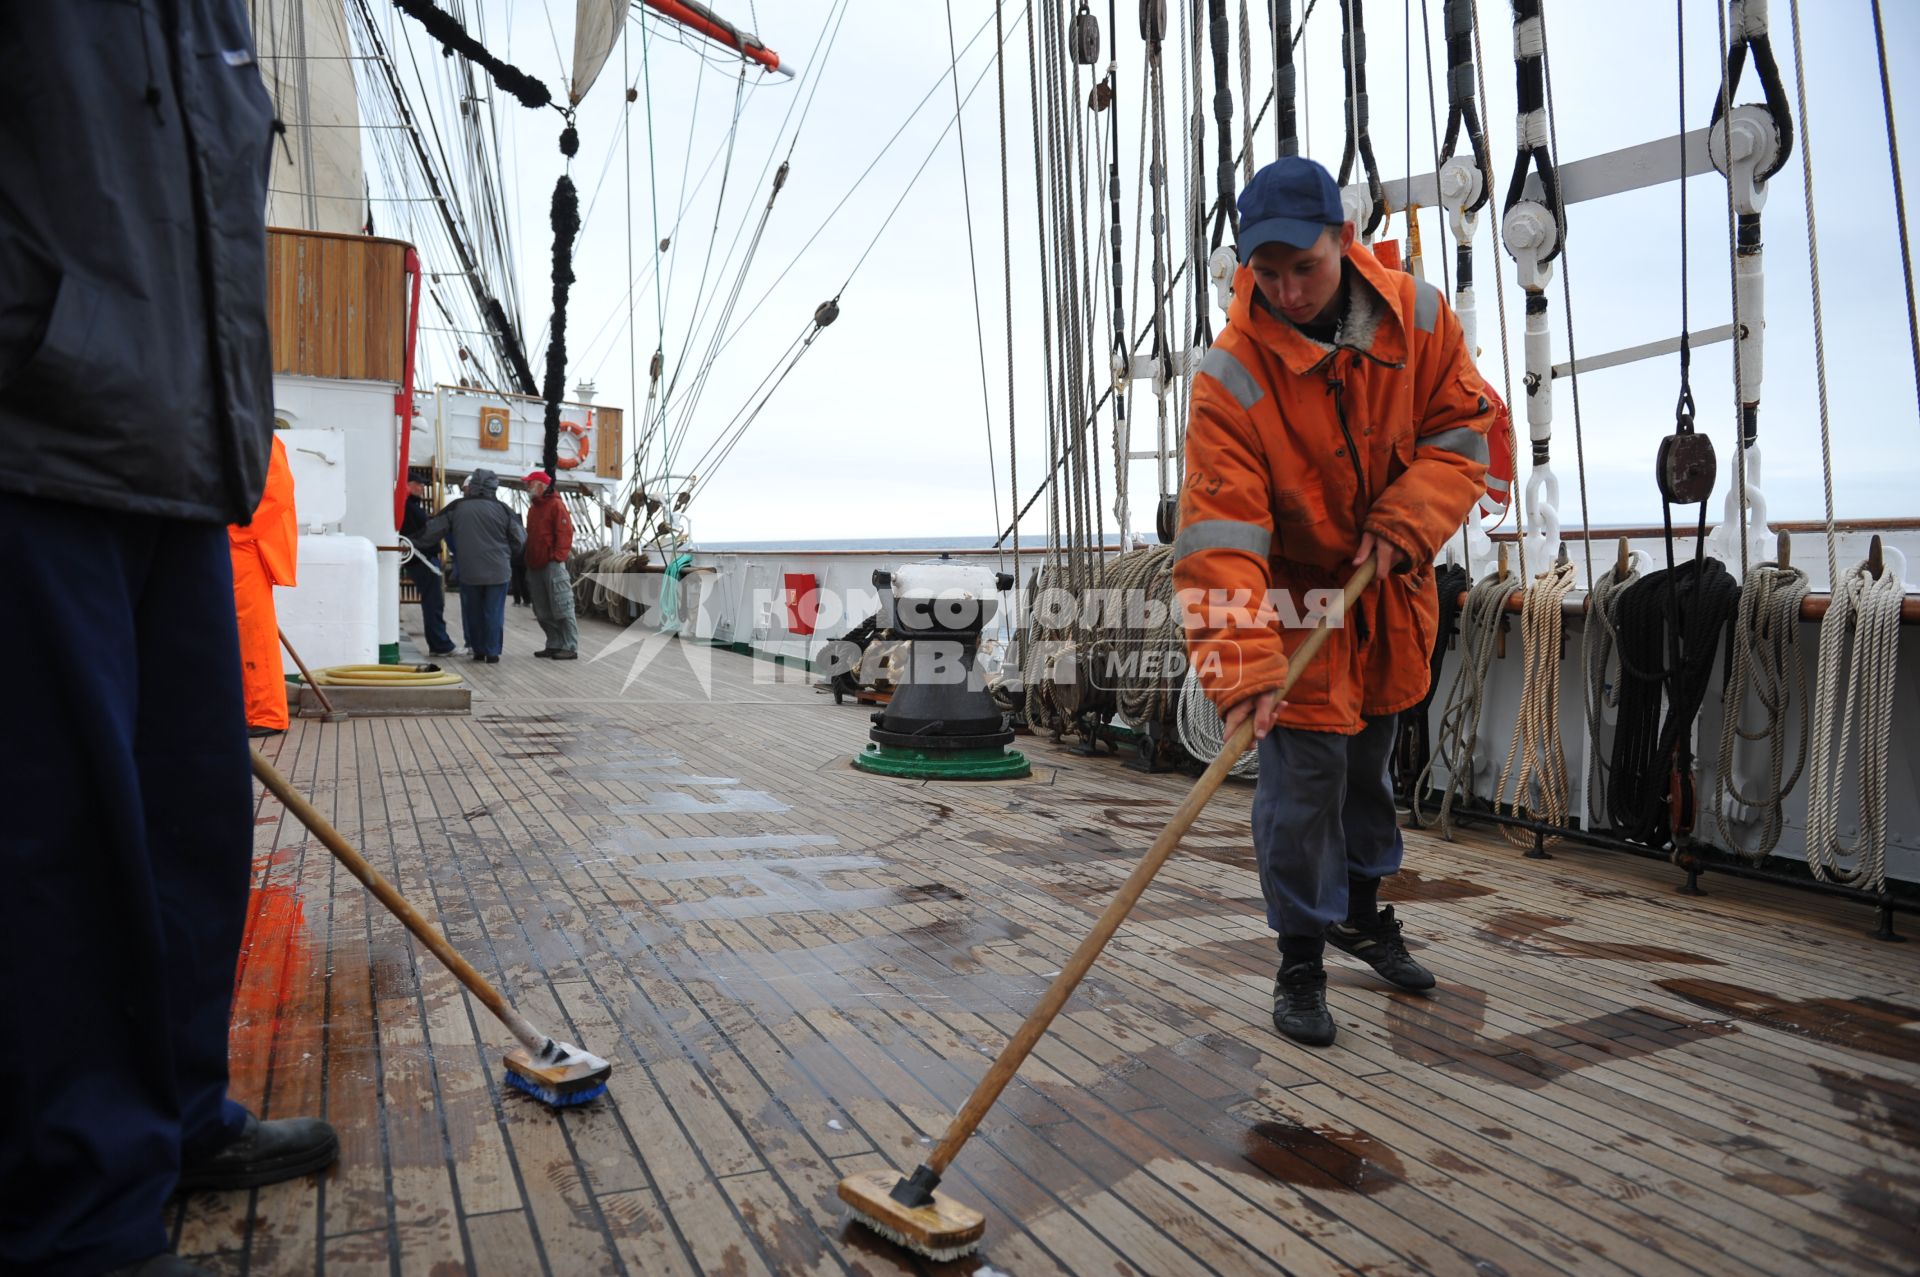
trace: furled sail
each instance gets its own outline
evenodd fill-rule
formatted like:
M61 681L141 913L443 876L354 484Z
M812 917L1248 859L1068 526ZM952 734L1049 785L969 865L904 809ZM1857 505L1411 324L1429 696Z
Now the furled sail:
M568 91L570 104L577 106L594 83L622 32L628 8L628 0L577 0L572 68Z
M273 99L277 116L287 125L286 146L274 147L270 172L267 219L270 226L360 234L367 229L367 193L361 151L361 120L343 0L254 0L250 7L263 80Z

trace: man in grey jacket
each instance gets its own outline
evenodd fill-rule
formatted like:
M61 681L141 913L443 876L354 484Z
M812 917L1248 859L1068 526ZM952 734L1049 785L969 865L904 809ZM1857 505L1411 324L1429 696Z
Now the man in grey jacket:
M250 884L253 805L226 524L246 524L264 486L273 419L263 214L273 112L255 62L245 0L153 0L116 4L21 0L0 5L0 593L0 667L32 673L10 685L0 745L0 972L0 1022L9 1028L0 1081L0 1272L189 1274L204 1271L167 1254L163 1207L175 1189L245 1188L323 1168L338 1151L333 1130L309 1118L258 1121L227 1097L228 1020Z
M460 592L463 630L472 658L497 664L503 647L504 608L513 555L524 545L525 529L517 515L498 500L498 476L485 468L474 470L465 485L465 495L429 521L416 545L430 547L447 538L453 551Z

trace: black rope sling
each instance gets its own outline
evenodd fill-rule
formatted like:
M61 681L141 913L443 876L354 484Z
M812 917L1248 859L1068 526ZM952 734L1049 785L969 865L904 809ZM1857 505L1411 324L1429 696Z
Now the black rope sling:
M1652 573L1628 586L1619 596L1614 613L1620 663L1620 688L1607 797L1608 818L1617 835L1652 846L1663 846L1675 832L1677 811L1684 826L1693 807L1691 731L1707 692L1721 635L1731 629L1740 590L1729 572L1717 559L1700 558Z

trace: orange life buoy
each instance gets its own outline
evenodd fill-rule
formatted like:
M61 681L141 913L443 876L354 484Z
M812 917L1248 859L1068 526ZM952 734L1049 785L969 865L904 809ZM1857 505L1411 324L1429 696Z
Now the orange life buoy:
M1494 420L1488 431L1489 461L1486 477L1486 489L1477 504L1484 517L1495 520L1495 526L1502 521L1510 503L1516 473L1514 432L1509 409L1498 393L1490 385L1485 387L1485 393L1494 408Z
M556 466L561 469L570 469L578 467L589 459L591 450L591 436L588 428L576 423L562 420L559 425L560 431L573 436L577 442L577 450L572 457L556 456Z

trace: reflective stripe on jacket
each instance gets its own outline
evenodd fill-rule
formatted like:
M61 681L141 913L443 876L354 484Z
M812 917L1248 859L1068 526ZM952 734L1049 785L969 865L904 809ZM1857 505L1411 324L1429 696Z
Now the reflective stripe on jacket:
M1288 655L1303 641L1329 591L1337 598L1363 533L1371 532L1406 551L1411 564L1368 590L1291 692L1280 720L1284 726L1353 734L1371 717L1397 712L1423 699L1438 610L1431 561L1483 492L1492 409L1455 317L1433 286L1384 267L1357 242L1347 253L1349 309L1334 347L1315 342L1260 304L1249 268L1237 272L1228 325L1204 358L1193 383L1174 577L1189 613L1188 648L1203 688L1221 710L1284 682Z

